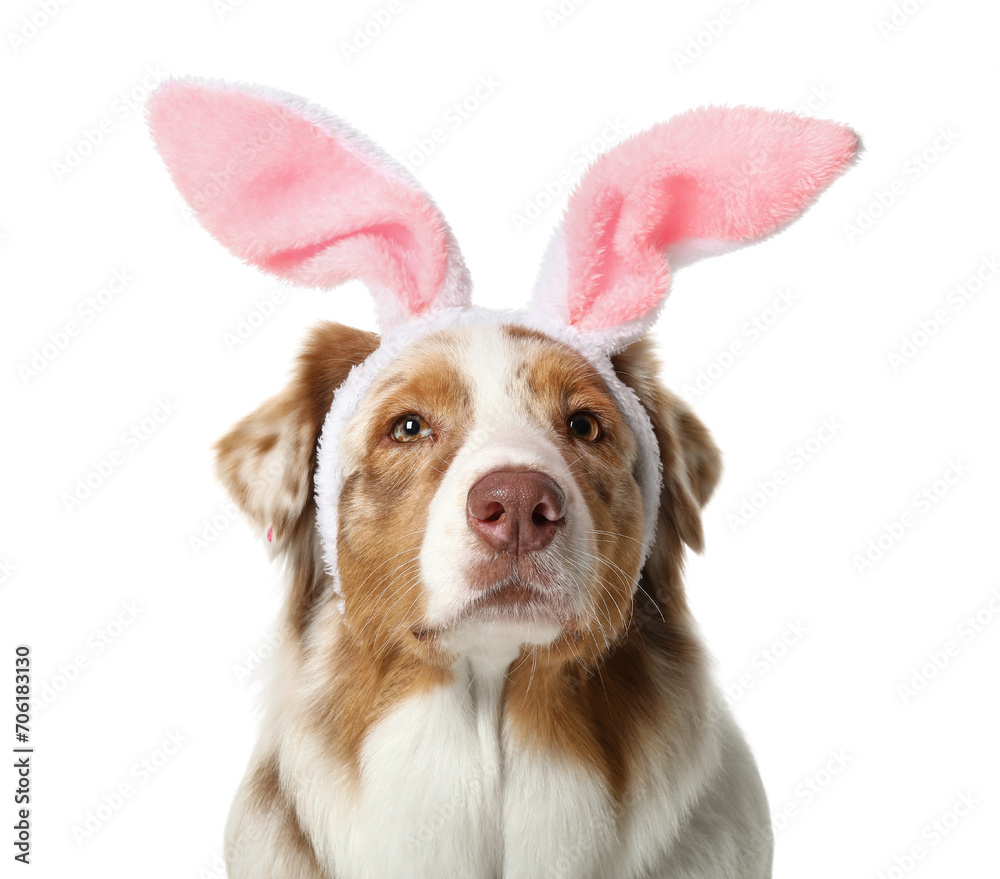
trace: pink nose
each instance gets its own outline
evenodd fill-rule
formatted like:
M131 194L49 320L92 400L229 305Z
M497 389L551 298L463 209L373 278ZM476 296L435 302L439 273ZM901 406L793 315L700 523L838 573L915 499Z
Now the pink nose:
M537 471L512 471L496 470L481 478L468 492L467 515L470 526L490 547L500 551L518 554L542 550L551 543L556 533L565 523L565 497L558 485L549 476Z

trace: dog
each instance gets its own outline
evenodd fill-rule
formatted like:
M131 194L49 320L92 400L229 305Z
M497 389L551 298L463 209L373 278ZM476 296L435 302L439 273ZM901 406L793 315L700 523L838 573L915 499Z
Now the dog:
M527 311L487 311L470 305L468 273L439 211L405 172L343 123L289 95L210 82L182 81L161 88L150 107L152 133L178 186L206 227L240 257L288 280L323 286L361 276L375 293L382 335L327 322L309 335L287 387L235 426L217 445L217 472L227 491L285 564L288 582L283 644L273 669L263 730L226 825L226 857L230 879L383 879L387 877L659 879L769 878L773 844L766 796L753 757L709 672L709 661L685 600L681 571L685 549L703 550L701 511L720 479L721 453L692 409L662 386L650 328L678 263L764 237L789 222L848 164L858 147L854 133L838 125L742 108L692 111L628 140L597 161L575 190Z

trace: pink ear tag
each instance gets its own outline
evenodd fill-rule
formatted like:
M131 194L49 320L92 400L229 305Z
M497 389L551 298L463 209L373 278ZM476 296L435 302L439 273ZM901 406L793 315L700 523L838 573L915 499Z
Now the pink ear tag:
M269 526L266 536L269 543L273 541L273 526Z

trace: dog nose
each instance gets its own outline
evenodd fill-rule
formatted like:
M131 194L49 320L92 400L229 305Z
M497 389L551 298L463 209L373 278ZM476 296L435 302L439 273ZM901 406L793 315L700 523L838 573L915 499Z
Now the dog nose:
M491 547L497 550L518 554L542 550L551 543L556 533L565 523L565 496L554 480L545 474L537 471L516 471L496 470L482 477L468 492L467 511L470 527Z

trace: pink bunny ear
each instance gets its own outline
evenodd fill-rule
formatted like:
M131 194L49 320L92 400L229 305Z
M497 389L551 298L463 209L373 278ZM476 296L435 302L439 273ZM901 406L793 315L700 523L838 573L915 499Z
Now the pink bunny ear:
M292 96L261 89L198 81L170 81L155 93L146 109L153 138L177 186L205 227L237 256L273 274L299 284L326 287L360 277L372 289L383 330L431 309L469 304L469 277L452 235L439 211L408 173L345 124Z
M831 122L745 107L708 107L686 112L629 139L600 157L588 170L569 201L561 230L550 247L533 300L533 309L577 328L607 350L623 347L648 329L670 287L671 269L706 255L726 252L772 234L798 216L846 167L858 149L857 136L849 129Z

